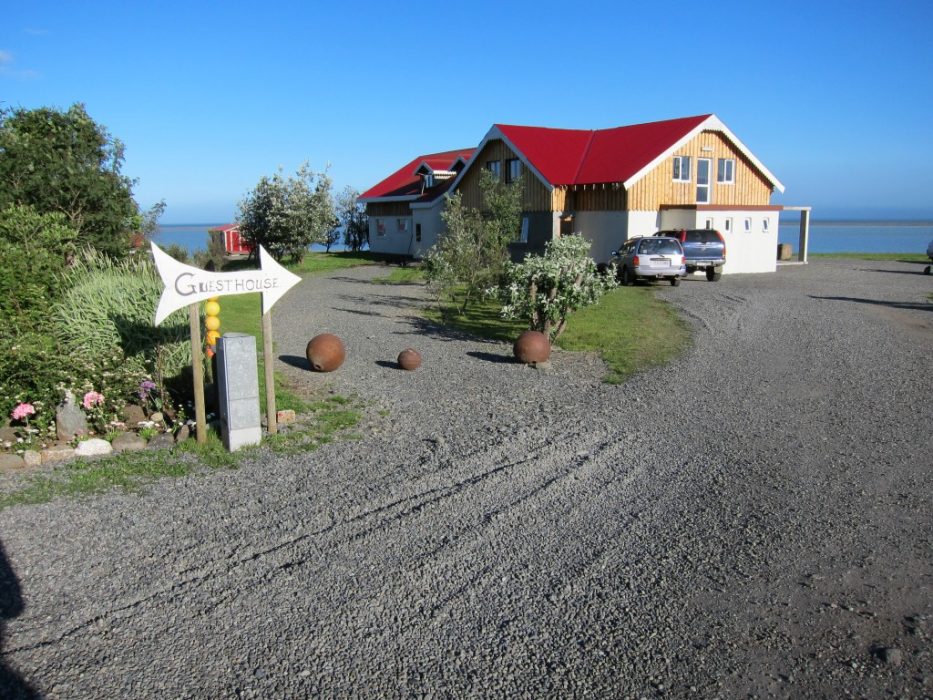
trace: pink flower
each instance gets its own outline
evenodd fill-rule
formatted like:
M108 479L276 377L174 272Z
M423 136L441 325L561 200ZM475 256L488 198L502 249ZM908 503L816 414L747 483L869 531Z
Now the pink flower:
M98 405L102 404L104 400L104 396L96 391L88 391L83 398L83 405L86 410L89 410Z
M27 417L36 413L34 406L28 403L19 403L14 409L11 415L14 420L25 420Z

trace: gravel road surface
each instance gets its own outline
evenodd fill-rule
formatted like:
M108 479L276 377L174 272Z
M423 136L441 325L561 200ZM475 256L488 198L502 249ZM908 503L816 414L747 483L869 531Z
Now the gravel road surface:
M657 292L680 309L696 333L693 347L673 365L643 373L620 387L603 384L603 363L592 355L554 352L550 369L531 369L509 361L510 347L461 336L418 319L425 297L422 287L373 285L385 268L361 268L304 280L273 311L281 367L296 383L360 398L366 414L361 440L334 443L300 457L264 455L234 471L160 482L142 496L117 494L5 510L0 519L0 697L99 698L136 697L843 697L928 697L933 695L933 519L931 511L933 448L933 285L916 264L822 261L765 275L734 275L712 284L699 277ZM304 347L310 337L325 330L343 336L350 352L343 368L328 376L305 371ZM394 368L396 354L409 345L421 351L425 364L412 374Z

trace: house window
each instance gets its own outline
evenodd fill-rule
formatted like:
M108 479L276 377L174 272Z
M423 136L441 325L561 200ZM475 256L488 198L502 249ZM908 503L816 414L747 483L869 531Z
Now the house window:
M696 200L697 204L707 204L711 202L711 160L707 158L697 158L697 165Z
M746 233L750 233L752 229L752 218L747 216L744 220L744 230Z
M422 224L419 223L415 224L415 238L416 242L421 242L422 238L421 225Z
M673 156L673 180L679 182L690 182L690 156Z
M399 232L406 232L408 227L408 220L400 217L397 221L397 228Z
M486 167L497 179L501 177L501 161L496 160L486 162Z
M707 218L705 221L705 228L708 229L713 229L713 223L714 223L712 218Z
M513 182L521 177L521 162L518 158L506 160L506 182L509 183Z
M378 237L382 237L386 235L386 231L385 222L381 219L376 219L376 228Z
M767 233L769 230L769 220L767 217L763 219L763 232Z
M724 222L724 230L727 234L732 232L732 219L730 218L726 218Z
M725 184L734 184L734 175L735 163L734 159L718 159L717 172L717 182Z
M518 240L522 243L528 243L528 238L529 220L527 216L522 217L520 236Z
M430 188L434 186L434 177L433 173L427 173L424 178L425 186L426 188Z

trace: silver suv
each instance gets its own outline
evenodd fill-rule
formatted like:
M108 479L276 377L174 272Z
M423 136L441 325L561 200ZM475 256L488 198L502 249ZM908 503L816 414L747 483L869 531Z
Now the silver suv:
M685 256L681 243L676 238L651 236L626 240L618 251L612 253L622 284L631 285L639 278L646 279L667 279L672 286L679 286L680 278L686 274Z

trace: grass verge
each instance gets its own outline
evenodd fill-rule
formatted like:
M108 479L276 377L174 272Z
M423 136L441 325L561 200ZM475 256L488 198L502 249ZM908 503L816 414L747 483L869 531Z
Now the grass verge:
M295 424L287 426L277 435L264 437L263 446L244 448L234 453L227 452L217 434L210 431L207 443L202 445L191 438L170 450L129 452L93 460L76 460L62 464L50 473L27 477L15 490L0 494L0 510L17 505L46 503L61 497L81 497L118 489L128 493L140 492L149 484L161 478L204 473L217 469L236 469L243 459L255 456L263 447L277 453L291 454L310 451L339 437L350 440L356 436L349 432L362 419L355 402L336 395L305 404L305 410Z
M668 303L658 298L650 287L619 287L608 293L596 304L578 311L571 316L566 330L556 344L565 350L598 352L610 370L605 379L609 383L620 383L638 371L666 363L683 351L691 342L691 333L688 327ZM524 323L500 318L498 304L488 299L472 305L465 314L459 314L449 303L427 313L430 319L477 336L510 343L528 326Z

